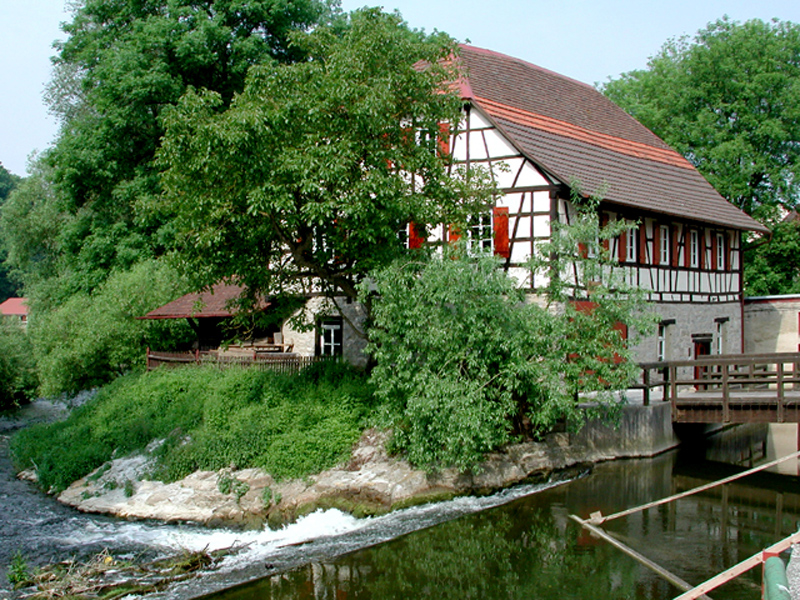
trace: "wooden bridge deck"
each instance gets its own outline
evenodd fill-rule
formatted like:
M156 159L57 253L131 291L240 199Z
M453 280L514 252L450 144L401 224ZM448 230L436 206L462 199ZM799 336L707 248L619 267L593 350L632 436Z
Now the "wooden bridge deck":
M800 423L800 353L749 355L717 355L690 360L643 364L643 383L638 386L644 390L645 403L649 402L650 389L663 388L663 399L672 403L672 421L683 423L756 423L761 422L784 423Z

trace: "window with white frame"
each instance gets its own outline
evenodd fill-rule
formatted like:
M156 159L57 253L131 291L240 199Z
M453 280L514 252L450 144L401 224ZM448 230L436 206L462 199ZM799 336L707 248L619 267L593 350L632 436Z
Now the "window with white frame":
M700 257L699 238L699 232L696 230L690 230L690 261L689 266L693 268L699 268Z
M672 350L671 347L672 327L675 323L675 319L669 319L660 322L658 325L657 334L657 356L656 360L660 362L665 361L670 359Z
M660 233L659 240L659 264L664 265L668 265L670 262L670 229L668 225L660 225L659 228Z
M320 356L340 356L343 352L343 321L341 317L326 317L320 319L318 323L318 337L317 354Z
M716 233L716 270L724 270L726 262L725 243L724 234L720 233Z
M631 229L627 231L625 253L625 261L632 263L637 261L638 229Z
M470 217L468 224L468 233L467 248L469 253L477 253L483 251L492 251L492 245L493 234L492 223L492 219L490 214L481 215Z
M729 319L726 317L715 319L716 327L715 346L716 354L725 354L727 343L727 324Z

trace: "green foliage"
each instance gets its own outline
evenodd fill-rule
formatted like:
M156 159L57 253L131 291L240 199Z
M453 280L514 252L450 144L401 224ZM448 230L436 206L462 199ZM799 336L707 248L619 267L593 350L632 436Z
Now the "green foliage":
M16 296L18 291L18 287L15 282L9 278L9 268L4 264L6 253L2 247L2 243L0 243L0 302L10 297ZM19 177L12 174L0 164L0 210L1 210L12 190L16 188L23 180ZM2 223L0 223L0 241L2 237L3 230Z
M800 100L800 26L789 22L751 20L741 24L724 18L710 24L691 40L685 37L668 41L650 61L646 70L632 71L602 86L604 93L686 157L726 199L763 222L775 217L775 206L793 207L800 196Z
M788 220L772 225L770 236L752 241L745 249L744 271L745 291L748 296L755 296L800 293L800 220Z
M225 495L231 494L235 495L237 503L249 491L250 487L247 483L236 478L226 474L223 474L218 477L217 485L219 492Z
M14 555L8 569L7 576L8 582L16 589L25 585L31 580L31 574L26 557L18 550Z
M33 354L33 349L29 338L21 327L15 324L0 324L0 411L12 408L35 397L38 382Z
M84 292L91 292L111 270L126 269L139 260L160 255L171 243L172 233L168 217L140 212L137 207L154 201L160 194L158 169L153 160L163 134L163 115L189 89L209 89L229 101L242 87L249 67L266 62L298 60L303 52L288 41L292 30L311 27L329 14L327 3L317 0L202 0L159 0L144 2L123 2L115 0L87 0L76 5L72 21L63 26L68 39L57 45L54 76L47 93L51 109L61 120L62 129L54 147L43 159L50 170L49 180L55 184L59 213L65 218L58 231L58 272Z
M100 385L129 370L143 367L146 346L169 348L180 342L192 339L191 331L184 321L141 321L136 318L173 299L185 291L181 279L161 262L147 261L139 264L129 271L114 274L91 294L76 293L57 308L38 313L34 304L35 318L31 320L30 333L33 339L41 381L41 391L45 396L65 392L70 393Z
M611 391L625 388L637 370L625 343L613 326L619 321L628 324L630 331L646 329L650 319L641 315L642 295L619 284L608 268L610 262L599 241L617 235L631 224L615 223L599 228L595 202L588 202L572 227L555 229L554 242L542 251L544 255L532 268L550 268L549 252L557 252L564 270L559 277L552 277L546 296L530 302L493 255L467 256L462 246L446 250L444 254L402 260L374 274L374 280L363 292L374 296L370 351L378 362L371 376L380 399L385 402L387 424L394 426L394 443L413 463L430 468L453 465L465 470L480 460L483 454L511 440L515 434L540 435L562 419L577 423L586 416L576 404L577 392L595 392L598 407L614 407ZM579 244L597 244L596 259L580 254ZM570 300L590 295L592 311L582 310ZM566 269L575 265L577 276Z
M12 454L17 468L36 467L43 489L59 491L113 457L143 450L152 440L166 440L154 453L157 461L154 476L172 481L199 469L262 467L277 478L294 477L323 470L346 458L373 410L371 391L363 375L340 363L311 367L298 376L238 369L223 371L193 367L124 376L101 389L96 398L76 411L64 422L25 429L11 439ZM241 492L231 481L230 492Z
M397 14L390 15L371 8L352 13L347 28L320 27L308 34L295 34L292 42L307 53L310 60L288 65L266 64L251 68L242 93L236 95L228 108L223 94L205 91L189 92L166 118L166 133L160 154L168 210L175 211L179 243L175 252L186 273L202 286L233 276L242 277L248 288L272 294L314 280L315 285L356 298L355 285L372 269L386 264L406 250L397 233L411 220L422 227L432 223L458 222L457 215L485 201L487 184L476 168L469 182L448 170L448 158L437 150L440 125L460 121L461 100L456 93L443 93L456 76L451 58L457 48L452 39L439 33L428 35L409 29Z
M0 240L7 267L14 278L20 280L24 287L28 298L40 296L55 296L51 301L56 305L66 298L52 294L46 285L47 280L56 281L59 250L58 233L64 216L59 211L54 190L48 179L49 171L40 163L36 164L33 172L9 197L0 209ZM58 287L71 287L58 282Z
M13 189L18 186L23 179L11 173L0 163L0 207L3 204Z

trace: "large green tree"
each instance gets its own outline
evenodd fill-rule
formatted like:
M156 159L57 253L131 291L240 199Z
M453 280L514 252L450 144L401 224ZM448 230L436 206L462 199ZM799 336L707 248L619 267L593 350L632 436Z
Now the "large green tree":
M5 263L5 254L0 243L0 303L10 297L15 296L18 290L18 286L9 277L8 268ZM0 211L11 193L22 181L21 178L9 172L0 161ZM0 225L0 241L2 240L2 225Z
M153 0L132 2L120 0L84 0L76 4L72 20L63 27L68 39L57 46L54 76L47 95L52 110L61 122L61 131L54 147L44 158L49 166L59 212L65 215L54 247L60 255L62 301L76 291L87 292L99 285L113 268L128 268L137 261L163 253L172 241L169 220L140 209L156 201L160 193L158 170L152 162L163 134L163 113L189 89L214 89L226 103L242 88L248 68L256 64L297 60L303 51L290 45L289 35L292 30L312 27L332 13L325 0Z
M726 199L772 228L788 210L794 209L800 199L800 25L789 22L752 20L740 24L724 18L708 25L695 36L669 40L649 62L647 69L632 71L601 86L604 93L686 157ZM777 293L785 287L770 276L771 285L760 275L781 271L780 266L763 264L779 253L761 240L754 240L755 244L748 251L748 262L757 261L763 268L748 270L748 288ZM784 228L775 235L786 242L786 234L795 231Z
M447 87L456 76L451 58L457 48L451 37L409 30L398 15L367 8L353 13L344 31L322 26L311 33L294 35L293 42L309 59L288 65L268 64L251 68L242 93L234 96L229 108L220 92L189 92L166 120L167 129L160 155L165 171L166 209L176 214L177 258L196 285L208 285L228 277L237 277L251 290L269 294L311 291L311 287L356 299L356 284L373 269L384 265L406 250L400 234L410 220L420 229L437 222L461 222L464 213L487 201L489 189L477 168L467 178L458 176L442 147L442 126L460 120L461 99Z

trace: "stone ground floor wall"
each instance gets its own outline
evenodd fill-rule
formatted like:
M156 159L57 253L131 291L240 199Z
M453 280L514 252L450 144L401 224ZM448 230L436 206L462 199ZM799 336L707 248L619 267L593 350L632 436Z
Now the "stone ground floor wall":
M742 352L742 323L741 304L737 302L726 303L688 304L656 303L652 304L652 310L657 313L665 329L665 360L687 360L695 357L695 341L706 341L710 343L711 354L737 354ZM658 333L654 332L638 344L635 348L641 362L655 362L658 357Z
M281 332L285 344L292 344L292 351L302 356L314 356L319 354L319 320L328 317L342 317L342 353L344 358L352 364L359 366L365 366L367 358L364 352L366 345L366 339L363 334L364 329L365 313L362 305L344 298L338 298L334 301L324 297L312 297L307 303L303 312L296 313L293 318L300 317L303 325L296 325L291 318L283 324Z
M734 354L742 352L742 308L739 302L694 304L674 303L655 303L650 306L664 326L665 360L691 359L695 357L696 342L706 343L711 354ZM294 327L289 320L282 328L284 343L293 344L293 351L304 356L314 356L318 351L318 341L319 333L315 325L320 317L338 315L340 309L343 316L343 356L355 365L366 365L364 350L367 342L362 333L365 319L364 309L359 303L340 298L334 302L326 298L316 297L309 300L304 315L305 327ZM637 362L656 362L658 358L658 332L654 331L633 347ZM532 294L527 301L534 302L540 301L540 296Z

